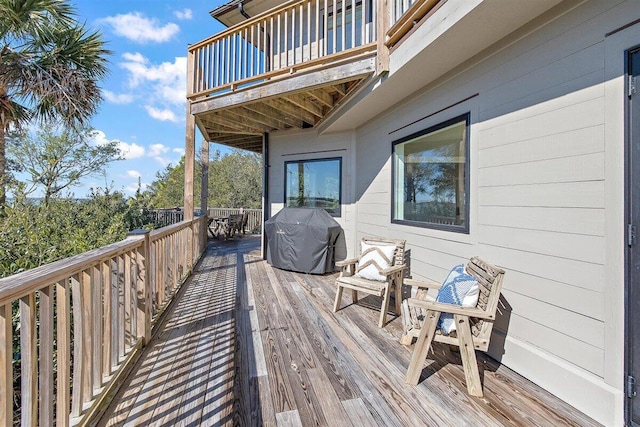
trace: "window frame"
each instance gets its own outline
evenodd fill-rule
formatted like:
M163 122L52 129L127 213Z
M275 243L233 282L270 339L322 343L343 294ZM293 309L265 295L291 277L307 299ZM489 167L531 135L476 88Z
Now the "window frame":
M391 223L416 227L466 234L470 234L470 186L471 182L470 175L471 170L470 147L470 137L471 113L467 112L424 129L416 132L392 142L391 157ZM395 219L396 205L396 147L399 145L437 131L460 122L465 122L465 180L464 178L465 191L464 204L465 202L464 212L466 220L463 226L456 225L440 224L413 220L399 219Z
M338 185L338 207L337 212L329 212L326 208L322 208L333 217L342 217L342 199L343 173L342 164L343 158L339 156L339 157L318 158L308 159L290 160L284 162L284 181L283 202L284 208L290 207L287 204L287 189L288 184L287 175L287 168L289 164L309 163L313 163L327 161L338 161L339 182ZM313 208L311 207L301 207L304 208Z

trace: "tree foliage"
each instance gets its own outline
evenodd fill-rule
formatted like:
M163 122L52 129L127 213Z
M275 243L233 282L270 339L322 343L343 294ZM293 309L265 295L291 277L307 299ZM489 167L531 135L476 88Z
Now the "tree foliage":
M136 198L127 199L122 193L105 190L94 190L88 199L82 200L53 197L47 205L28 199L22 195L6 206L6 215L0 219L0 278L122 240L130 230L143 227L151 228L144 213L144 205Z
M110 52L106 50L100 32L90 32L81 24L76 21L76 14L70 0L0 0L0 208L5 204L6 166L6 137L5 132L35 119L59 119L72 126L84 123L95 113L102 99L97 82L107 74L106 57Z
M8 148L9 170L25 173L29 184L24 193L29 194L38 189L42 190L46 206L52 197L71 187L79 184L82 178L103 172L106 165L122 157L115 141L96 146L89 143L93 135L93 130L84 127L80 129L57 126L53 124L47 124L36 132L18 132L11 138L12 142Z
M215 152L209 162L208 181L208 206L212 207L233 208L260 208L262 192L262 160L258 154L246 151L234 149L228 154L221 156L219 151ZM177 206L182 206L184 198L184 157L177 166L170 166L158 173L155 181L149 186L148 190L151 194L152 206L159 208L165 208ZM196 205L199 204L199 198L201 186L201 163L196 160L194 176L194 197Z

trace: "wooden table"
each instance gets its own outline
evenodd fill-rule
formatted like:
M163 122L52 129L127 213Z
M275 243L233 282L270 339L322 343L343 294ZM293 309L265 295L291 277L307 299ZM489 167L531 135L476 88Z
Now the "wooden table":
M230 237L229 216L223 217L213 217L208 220L208 227L209 231L214 238L219 239L222 234L225 238Z

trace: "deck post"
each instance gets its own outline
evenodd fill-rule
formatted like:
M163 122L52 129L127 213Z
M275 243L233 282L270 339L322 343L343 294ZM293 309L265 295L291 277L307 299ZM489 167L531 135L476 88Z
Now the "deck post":
M269 189L269 134L264 132L262 140L262 149L263 171L263 186L262 209L263 215L261 227L261 238L262 242L261 247L261 254L263 259L266 259L267 253L267 244L264 227L264 222L270 218L269 195L268 187Z
M376 15L377 21L376 25L377 51L376 73L379 75L389 72L389 57L390 53L388 47L385 43L387 33L389 29L390 17L389 18L391 4L393 4L387 0L377 0L377 6Z
M209 160L209 141L203 139L202 143L201 160L201 184L200 207L200 211L203 216L208 216L208 182Z
M152 293L149 268L150 262L149 253L150 255L150 230L138 229L128 233L126 237L137 237L144 236L144 241L142 247L138 250L135 263L136 267L136 292L137 296L136 307L136 333L138 337L142 339L143 345L147 345L151 336L151 319L152 315L151 300Z

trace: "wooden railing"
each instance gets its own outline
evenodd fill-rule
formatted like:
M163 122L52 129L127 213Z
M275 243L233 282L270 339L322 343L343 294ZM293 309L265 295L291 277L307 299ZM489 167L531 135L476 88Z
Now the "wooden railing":
M206 247L206 220L202 217L149 232L145 230L132 233L123 241L14 275L0 280L0 426L9 426L18 421L20 425L63 426L73 425L95 418L105 406L151 336L152 328L192 269ZM14 412L14 389L19 391L20 403ZM19 342L19 352L13 352Z
M188 97L205 96L217 91L232 90L302 69L341 60L376 50L376 17L378 0L296 0L287 3L230 28L189 48L189 76L191 80L188 89Z
M391 22L390 20L391 25L395 24L409 9L412 5L419 0L393 0L391 3L391 12L390 16Z
M261 227L263 219L262 210L260 209L229 208L208 208L208 218L227 217L230 215L239 214L246 212L248 213L248 220L246 228L246 231L251 233L256 232L258 233L261 232Z

